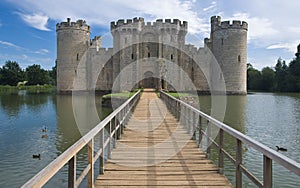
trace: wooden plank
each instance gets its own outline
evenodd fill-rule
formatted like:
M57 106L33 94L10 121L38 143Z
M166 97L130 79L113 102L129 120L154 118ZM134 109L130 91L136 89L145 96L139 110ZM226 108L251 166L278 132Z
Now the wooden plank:
M188 132L175 118L169 111L166 112L163 121L160 120L160 113L154 113L150 118L150 111L158 111L163 108L159 103L152 104L152 106L148 103L153 99L157 99L156 93L144 92L125 128L121 140L118 140L116 149L112 151L111 159L106 162L105 169L105 174L98 176L95 183L95 187L143 187L148 186L175 187L195 187L199 186L210 187L232 187L231 183L227 180L225 176L218 173L218 167L212 161L207 159L204 152L200 150L197 144L191 140L192 133L189 138ZM181 141L170 139L174 135L189 139ZM150 123L146 121L141 123L141 120L148 120L152 118ZM152 127L154 123L160 123L157 127ZM170 156L170 152L174 152L174 155ZM181 145L184 147L179 147Z

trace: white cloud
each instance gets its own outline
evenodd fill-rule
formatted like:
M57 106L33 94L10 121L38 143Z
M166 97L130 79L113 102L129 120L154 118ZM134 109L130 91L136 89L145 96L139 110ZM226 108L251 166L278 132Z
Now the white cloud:
M144 17L146 21L154 21L158 18L179 18L177 19L188 21L189 25L189 32L196 34L201 37L205 37L209 36L210 28L210 17L214 15L221 15L223 20L243 20L247 21L249 25L248 36L248 42L253 50L262 50L268 51L268 57L263 60L263 56L259 57L254 53L253 58L259 62L265 62L274 57L282 56L281 53L292 57L296 47L295 43L300 41L300 28L298 23L300 0L291 0L287 2L280 0L252 0L244 1L228 0L224 1L220 0L207 1L203 0L154 0L150 1L130 0L112 0L108 1L104 0L100 0L96 2L93 0L87 0L83 1L79 0L68 1L60 0L49 0L39 1L25 0L21 1L17 0L8 0L21 10L30 16L31 20L41 20L35 24L31 22L28 24L37 28L48 29L47 24L48 18L59 23L69 17L73 20L80 19L85 19L90 26L100 26L108 29L111 21L136 17ZM38 19L35 15L41 15L42 18ZM270 49L278 49L275 55L275 51Z
M26 53L37 54L44 55L49 54L49 50L45 49L40 49L36 51L30 50L26 48L22 47L10 42L0 40L0 47L1 45L5 48L10 47L8 48L13 48L19 51L25 52ZM23 58L26 59L26 55L24 55Z
M297 34L299 35L300 33L300 27L297 27L293 26L286 29L288 30L288 31L292 33Z
M196 2L195 0L187 0L183 1L179 0L153 0L147 3L136 0L129 0L125 1L121 0L114 0L96 3L92 0L78 1L80 0L73 0L71 4L69 1L54 0L48 1L38 1L24 0L21 2L17 0L9 0L26 11L32 13L39 12L43 14L37 14L29 15L21 14L24 21L26 21L29 25L42 30L49 30L46 26L48 18L58 21L66 20L67 16L73 19L85 19L91 25L98 25L108 27L111 21L116 21L123 18L124 19L136 17L145 17L145 20L153 21L157 18L177 18L182 21L184 20L189 22L189 31L196 33L203 32L204 29L200 26L205 26L206 19L198 16L198 9L193 10Z
M39 50L34 52L34 53L44 55L49 53L49 50L45 49L41 49Z
M277 36L279 33L279 31L275 28L273 23L268 18L258 17L251 17L249 14L245 13L236 13L231 17L225 19L228 20L239 20L246 21L248 24L248 38L249 42L256 39L261 41L263 39L267 39L271 37Z
M48 31L50 31L51 30L47 28L47 23L49 18L48 17L44 15L34 14L31 15L27 14L18 13L24 22L30 26L39 30Z
M0 40L0 44L6 47L10 47L18 49L25 49L17 45L10 42Z
M276 49L284 49L289 51L290 52L295 53L297 50L297 46L300 42L300 41L294 41L296 42L286 43L281 43L273 44L267 47L267 49L271 50Z
M46 57L42 58L36 57L31 55L21 54L4 54L0 53L0 66L2 66L1 63L3 64L8 60L10 60L17 61L23 69L30 65L34 64L38 64L42 66L44 68L49 70L54 66L55 62L55 60L51 58Z
M206 11L213 10L216 8L217 3L214 1L212 1L210 6L207 7L202 9L202 10L206 12Z

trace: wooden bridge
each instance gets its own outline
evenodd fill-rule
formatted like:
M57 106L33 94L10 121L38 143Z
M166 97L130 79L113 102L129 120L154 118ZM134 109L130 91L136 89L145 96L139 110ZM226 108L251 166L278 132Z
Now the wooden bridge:
M136 107L124 133L112 153L111 158L105 166L104 175L99 175L95 184L96 187L110 187L115 186L119 187L126 186L149 186L153 187L160 186L168 186L172 187L176 186L185 187L197 186L216 187L231 187L230 182L222 175L218 174L218 168L214 165L212 161L207 159L205 153L200 150L196 142L193 141L182 125L181 127L176 119L168 110L164 115L162 111L165 106L158 98L157 93L148 91L142 93L141 98ZM181 139L176 138L169 139L176 130ZM154 146L165 141L168 143L162 144L158 148ZM179 150L181 143L177 142L182 142L186 145Z
M68 187L77 187L86 176L88 180L88 187L173 187L233 187L222 173L224 166L224 157L226 157L234 164L236 171L235 187L242 187L242 173L255 183L259 187L272 187L272 160L300 176L300 164L290 159L218 121L185 103L161 91L159 100L156 93L145 90L142 95L138 92L117 109L46 167L21 187L41 187L51 179L64 165L68 163ZM246 144L259 152L263 155L263 180L260 180L245 168L242 161L242 144ZM88 147L88 164L78 177L76 174L76 155L83 147ZM225 132L236 139L236 151L235 158L223 149L223 136ZM218 161L216 166L209 158L212 145L216 147L218 152ZM217 143L211 136L212 126L220 129ZM95 179L95 162L99 160L99 176ZM207 146L203 152L199 147L204 140ZM94 142L100 138L100 148L94 147Z

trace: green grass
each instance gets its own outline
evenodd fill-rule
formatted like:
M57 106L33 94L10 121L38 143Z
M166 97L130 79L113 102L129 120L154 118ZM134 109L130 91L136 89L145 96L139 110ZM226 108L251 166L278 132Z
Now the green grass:
M132 92L125 92L115 93L107 94L102 97L103 99L116 98L129 98L135 94L138 90L139 89L136 89Z
M181 93L171 92L167 92L168 94L176 98L184 97L193 96L191 94L187 93Z
M0 92L4 94L17 94L20 90L24 90L28 93L32 94L45 93L51 93L56 91L56 87L52 85L43 85L25 86L18 86L20 87L14 86L4 85L0 85Z

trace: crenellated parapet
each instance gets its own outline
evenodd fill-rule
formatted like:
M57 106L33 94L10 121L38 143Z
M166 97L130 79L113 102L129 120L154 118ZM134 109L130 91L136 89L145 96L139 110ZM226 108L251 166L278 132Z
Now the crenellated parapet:
M222 21L221 23L221 17L219 16L214 16L212 17L211 18L211 32L212 32L223 29L235 29L248 30L248 23L244 21L236 20L231 21L233 22L227 21Z
M126 31L139 31L143 29L144 28L152 28L157 30L164 29L173 29L187 31L188 25L189 24L185 21L180 21L179 19L175 19L171 20L172 19L168 19L162 20L164 19L158 19L154 22L146 22L145 23L144 18L140 17L139 18L127 19L128 20L121 19L116 22L111 22L111 31L117 30Z
M86 21L84 20L78 20L75 22L71 22L71 19L69 18L67 18L67 22L65 22L57 23L56 27L56 31L68 29L77 30L81 30L85 31L90 32L90 26L86 24Z
M116 22L111 22L110 27L111 31L115 30L121 27L123 28L121 29L125 28L129 28L136 27L144 25L144 18L141 17L137 18L137 17L133 19L128 19L125 21L124 19L120 19Z

